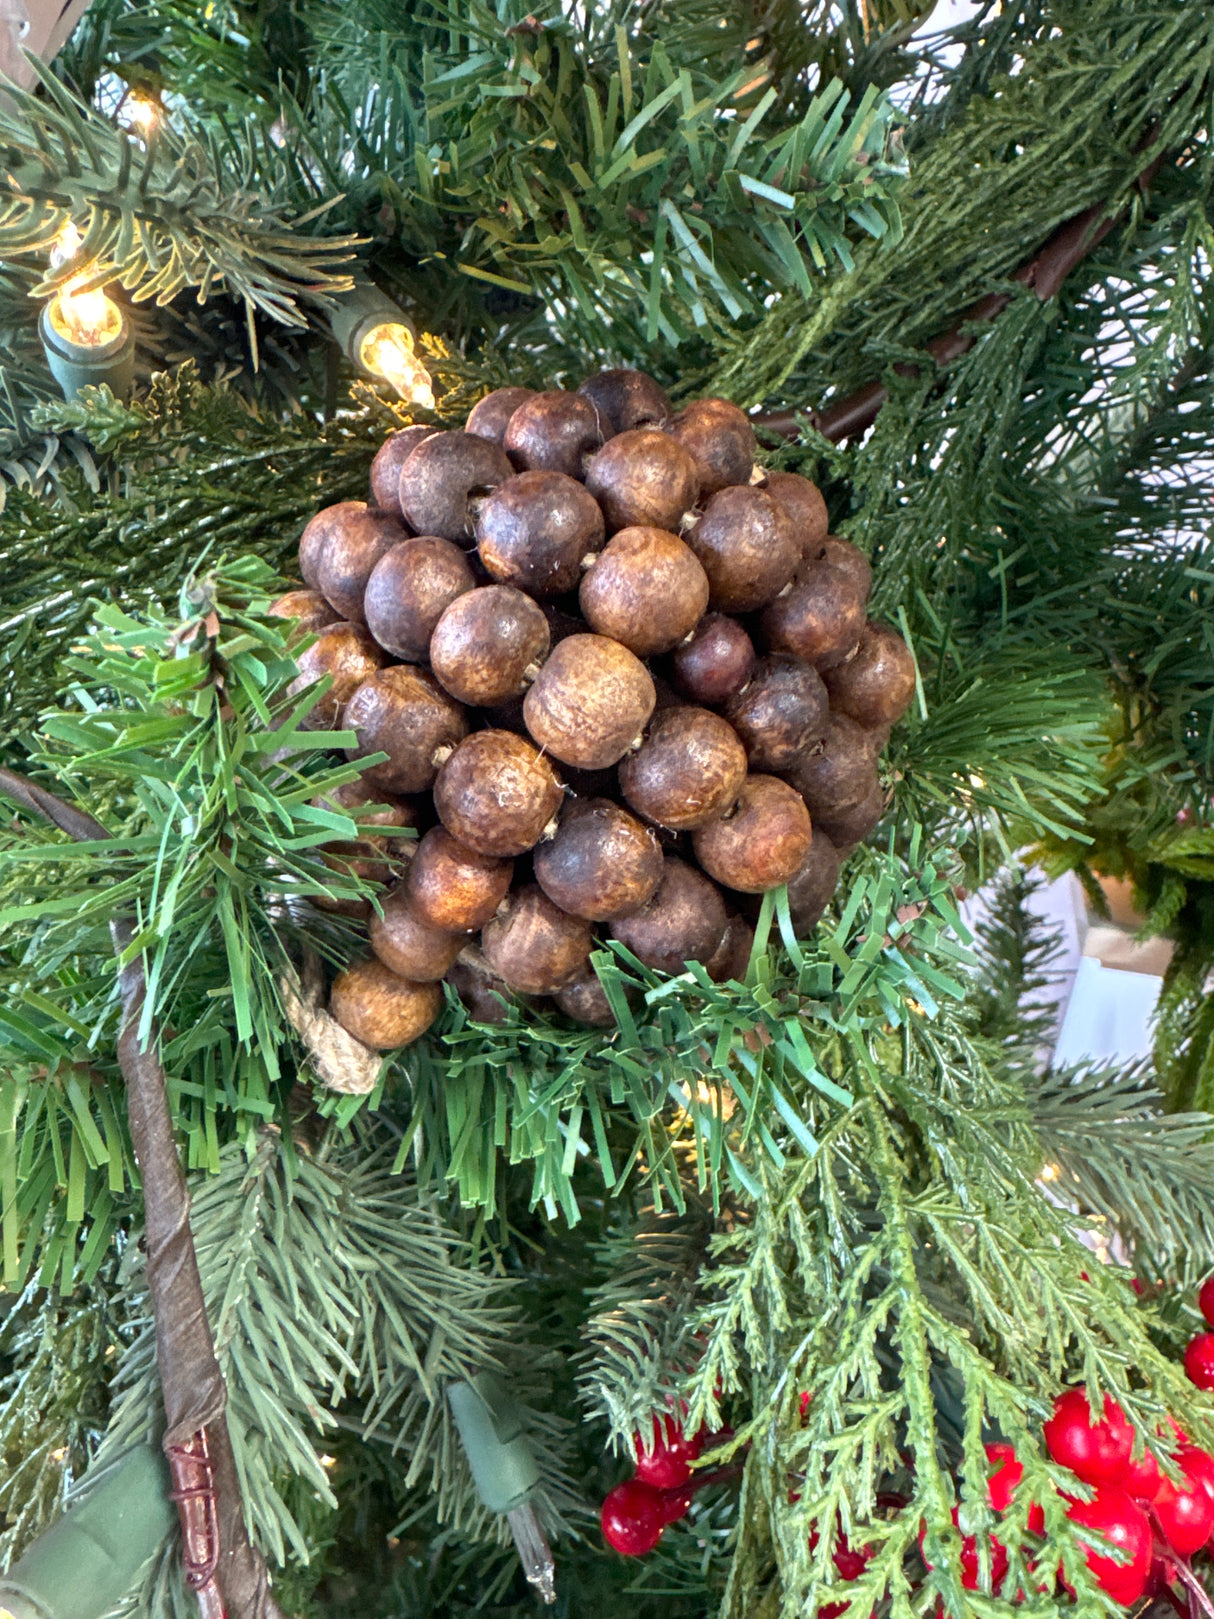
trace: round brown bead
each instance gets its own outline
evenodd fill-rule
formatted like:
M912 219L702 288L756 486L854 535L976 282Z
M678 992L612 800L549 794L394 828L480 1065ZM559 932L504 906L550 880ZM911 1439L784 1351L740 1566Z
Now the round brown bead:
M915 693L916 675L914 658L904 640L885 624L870 622L863 631L855 655L848 663L826 672L825 677L833 708L872 730L891 726L899 720L909 707Z
M413 910L430 926L452 932L466 932L480 928L493 916L509 890L514 868L510 859L484 855L459 843L442 825L431 828L420 841L408 870L407 890Z
M578 391L592 402L598 411L608 437L644 426L663 426L670 416L670 405L666 394L654 378L638 370L619 368L604 371L588 378L580 384Z
M583 616L596 631L620 642L641 658L668 651L679 644L695 628L707 605L709 590L706 574L692 552L677 536L661 529L632 527L618 531L585 574L578 594Z
M502 443L512 462L521 470L542 470L560 472L575 478L581 478L585 459L603 444L606 434L598 412L591 400L578 393L555 390L536 394L521 404L511 416Z
M537 743L562 762L581 769L603 769L617 762L637 738L653 711L656 695L652 678L638 658L619 643L602 636L575 634L557 643L524 699L524 714L528 730Z
M476 589L452 603L437 624L429 647L432 670L444 687L460 701L480 708L503 704L523 693L549 649L549 627L543 613L533 599L514 587L494 585Z
M699 477L695 461L688 451L668 434L655 429L640 428L615 435L592 459L586 471L586 486L601 506L610 532L633 526L655 527L679 533L684 515L695 505L699 492Z
M298 655L296 663L299 672L288 688L288 695L297 696L327 675L333 683L303 722L303 729L339 729L345 706L359 686L386 663L386 655L365 629L357 625L340 622L321 630L315 641Z
M878 782L876 752L871 735L848 716L833 713L828 716L823 741L801 756L785 776L805 800L815 824L856 805L868 796Z
M407 537L407 530L397 517L369 508L347 514L332 525L320 556L317 572L319 590L347 622L365 624L364 597L367 582L375 566L388 550Z
M722 398L711 397L691 402L672 419L668 431L687 449L695 461L699 475L701 497L705 498L727 487L747 484L751 476L756 448L755 436L748 418L735 404Z
M725 931L717 949L704 965L708 976L716 983L731 981L742 982L745 978L754 941L754 930L742 916L731 916L727 922Z
M724 902L718 888L702 873L677 858L669 856L665 858L662 882L647 904L628 916L615 919L610 925L610 934L647 966L673 975L683 971L688 961L709 961L721 943L727 921Z
M367 503L360 501L343 501L322 509L309 520L301 535L298 552L300 572L305 584L315 590L319 590L319 568L322 555L332 535L345 521L368 511Z
M772 601L794 576L799 556L792 529L782 509L760 489L749 487L728 487L713 495L687 536L687 542L703 566L710 584L710 604L715 610L734 613L752 611Z
M828 706L827 692L820 675L809 665L796 659L778 655L759 660L747 685L725 705L725 716L737 733L747 753L750 769L764 774L789 769L799 756L825 735Z
M797 935L806 935L819 921L836 889L839 875L839 858L836 849L819 824L814 824L811 844L799 868L787 881L790 917Z
M446 981L454 988L471 1019L483 1024L500 1025L509 1021L511 1007L517 1003L514 994L501 978L490 969L479 948L467 945L446 976Z
M807 549L805 559L806 563L823 562L837 568L851 579L861 594L862 600L866 605L871 592L873 573L869 560L859 548L850 542L837 536L827 535L823 540Z
M357 745L347 751L350 758L359 759L380 752L388 754L386 761L365 767L364 776L371 784L404 794L420 793L433 784L443 750L453 748L468 732L465 712L428 673L409 665L393 665L377 671L360 685L347 702L343 719L344 728L356 732Z
M616 1018L601 982L589 965L555 993L553 997L558 1008L567 1016L580 1023L595 1027L610 1027L615 1025Z
M378 960L372 958L355 962L333 981L329 1008L337 1022L358 1040L375 1049L393 1049L407 1045L419 1038L433 1023L442 1007L442 992L437 984L411 982L394 974Z
M269 616L297 620L297 628L292 637L313 634L330 625L342 621L340 616L327 600L317 591L309 589L299 589L288 592L273 602L268 610Z
M760 893L781 886L798 870L809 848L812 834L809 814L800 795L786 783L773 776L754 775L747 778L732 810L693 833L693 847L702 869L724 886L746 893Z
M538 844L534 852L535 876L541 887L563 911L592 921L604 920L639 909L657 888L662 876L662 850L655 833L611 801L602 798L573 801L566 806L554 835Z
M381 899L382 913L373 915L369 927L370 944L375 956L392 971L415 982L439 981L449 971L467 940L467 933L454 933L434 927L418 914L410 902L403 886L399 886Z
M370 471L371 498L378 508L397 517L403 517L400 502L399 488L401 467L418 444L437 430L432 427L421 425L413 425L393 433L384 441L373 460Z
M512 893L482 933L482 949L490 968L518 993L537 995L554 993L571 980L587 964L592 944L590 924L561 911L536 884L532 884Z
M818 824L841 854L849 852L857 844L868 838L883 817L886 807L886 796L878 782L859 803L842 809L824 813Z
M864 601L853 579L831 564L823 562L802 566L792 589L770 604L762 616L762 632L772 650L794 655L824 671L844 661L854 652L864 627Z
M732 727L721 717L705 709L683 706L667 710L656 719L640 749L622 762L619 771L620 789L631 807L647 819L674 830L688 830L702 825L725 812L735 801L747 774L746 752Z
M505 730L480 731L465 739L441 768L434 790L435 808L444 826L456 840L477 853L504 859L519 855L537 843L563 801L562 786L550 762L525 739Z
M828 533L829 519L826 503L819 489L812 481L794 473L769 470L760 486L784 511L790 522L794 536L803 557L809 558L815 548L821 545Z
M455 599L474 588L474 576L462 551L449 541L433 536L420 536L394 545L379 561L368 579L363 603L367 625L375 639L390 653L406 661L421 663L427 660L431 635L442 614Z
M472 409L465 424L465 431L501 445L511 416L522 405L535 396L535 391L527 388L508 386L493 391L483 397Z
M747 632L736 620L719 613L710 613L703 618L688 641L676 649L671 658L671 674L676 690L696 702L708 706L722 704L742 689L750 678L755 659L754 647Z
M400 501L406 519L419 534L436 535L455 543L465 542L474 532L472 501L485 495L515 472L502 447L474 434L453 431L436 433L422 441L404 463L400 477Z
M606 533L600 506L579 482L559 471L524 471L503 483L481 504L476 523L477 544L482 563L493 579L542 597L562 595L578 587L585 558L602 548Z

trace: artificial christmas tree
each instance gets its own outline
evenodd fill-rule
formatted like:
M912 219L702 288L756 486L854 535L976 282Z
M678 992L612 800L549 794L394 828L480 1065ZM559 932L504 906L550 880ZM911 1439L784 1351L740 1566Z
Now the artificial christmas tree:
M1174 0L989 3L943 34L921 3L569 8L95 0L63 50L0 103L4 701L0 1166L2 1543L15 1589L70 1536L122 1461L165 1441L181 1526L130 1579L126 1616L528 1613L550 1589L565 1614L955 1616L1152 1602L1208 1612L1209 1553L1195 1544L1214 1409L1184 1365L1214 1253L1211 791L1209 129L1214 30L1207 8ZM1041 1071L1046 948L1026 913L1017 850L1059 869L1131 878L1150 927L1175 939L1154 1069ZM1133 1435L1124 1475L1086 1485L1046 1443L1054 1403L1084 1397ZM135 337L134 383L60 397L38 327L100 352L100 293ZM752 825L800 838L816 833L786 887ZM683 1484L644 1477L675 1428L697 1452ZM541 784L508 818L498 789L521 757ZM957 897L993 882L990 920L968 941ZM629 1497L624 1552L603 1546L599 1511ZM165 1521L155 1499L123 1550L138 1561ZM370 937L410 973L359 967ZM450 966L445 944L477 927L482 949ZM1119 1237L1128 1267L1096 1258L1093 1233Z

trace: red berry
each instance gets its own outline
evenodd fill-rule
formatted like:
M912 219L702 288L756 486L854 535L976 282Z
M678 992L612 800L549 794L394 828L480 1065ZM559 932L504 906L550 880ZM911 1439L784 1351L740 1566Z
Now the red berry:
M1093 1423L1086 1393L1081 1387L1063 1391L1055 1401L1054 1414L1045 1424L1043 1431L1049 1453L1055 1461L1069 1468L1083 1481L1095 1485L1120 1483L1129 1463L1134 1439L1134 1432L1120 1407L1109 1397L1105 1396L1103 1420Z
M995 1466L995 1470L990 1476L988 1485L991 1505L998 1512L1005 1512L1010 1507L1013 1495L1023 1476L1023 1467L1016 1457L1013 1446L1005 1442L987 1443L985 1448L988 1459ZM1027 1522L1028 1531L1039 1535L1044 1534L1044 1513L1039 1503L1033 1502L1030 1507Z
M1136 1501L1149 1502L1153 1499L1160 1485L1161 1476L1158 1464L1152 1452L1144 1447L1141 1459L1130 1461L1119 1480L1121 1487Z
M1164 1537L1180 1556L1190 1556L1204 1544L1214 1530L1214 1496L1210 1492L1203 1477L1204 1463L1192 1463L1191 1452L1183 1451L1176 1457L1183 1479L1177 1484L1166 1478L1162 1478L1152 1504Z
M665 1525L663 1496L652 1486L635 1478L620 1484L608 1493L601 1508L601 1525L604 1538L609 1546L626 1556L636 1556L648 1553L658 1544Z
M1205 1390L1214 1390L1214 1331L1199 1334L1191 1340L1185 1352L1184 1363L1187 1376L1198 1388Z
M1097 1490L1091 1502L1072 1501L1066 1515L1075 1523L1096 1531L1128 1557L1126 1561L1120 1562L1090 1546L1084 1548L1088 1565L1098 1586L1121 1605L1132 1606L1144 1594L1151 1570L1152 1556L1152 1538L1150 1524L1145 1514L1122 1489L1110 1485Z
M1177 1458L1189 1476L1200 1481L1214 1500L1214 1455L1186 1440L1181 1445Z
M664 1525L675 1522L686 1514L690 1508L694 1494L694 1484L683 1488L659 1491Z
M1210 1326L1214 1328L1214 1274L1203 1283L1198 1296L1198 1303L1200 1311L1205 1320Z
M649 1446L638 1434L638 1458L635 1471L636 1478L661 1490L677 1488L689 1480L693 1473L692 1463L702 1452L705 1437L700 1433L686 1437L674 1416L668 1416L660 1422L655 1421Z

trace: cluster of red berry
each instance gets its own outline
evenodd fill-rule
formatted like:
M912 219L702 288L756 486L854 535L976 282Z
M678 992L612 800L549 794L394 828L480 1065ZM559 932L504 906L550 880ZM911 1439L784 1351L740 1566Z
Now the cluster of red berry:
M656 1547L666 1526L687 1514L694 1491L708 1481L706 1477L694 1478L692 1465L702 1452L705 1436L699 1432L688 1437L675 1417L670 1416L655 1422L649 1445L638 1433L637 1458L634 1476L608 1492L601 1509L601 1523L604 1539L613 1549L627 1556L645 1555Z
M1190 1380L1199 1388L1205 1390L1214 1390L1214 1330L1196 1334L1187 1346L1184 1361L1186 1372ZM1208 1325L1214 1328L1214 1276L1210 1276L1203 1285L1199 1294L1199 1306L1201 1313Z

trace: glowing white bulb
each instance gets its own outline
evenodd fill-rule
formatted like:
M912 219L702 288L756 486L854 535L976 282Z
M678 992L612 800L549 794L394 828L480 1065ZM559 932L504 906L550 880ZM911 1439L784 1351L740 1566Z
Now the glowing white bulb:
M140 95L134 94L128 97L124 105L124 110L129 121L146 137L154 129L160 118L160 108L154 101Z
M360 349L359 360L366 370L387 380L404 399L428 409L433 409L435 402L430 375L415 354L410 328L399 322L384 322L373 327L363 340Z
M118 337L122 329L122 313L100 286L82 290L89 277L85 270L67 280L52 301L49 312L52 325L59 334L73 344L83 347L98 347ZM82 245L82 237L76 225L69 220L61 230L51 250L50 261L52 268L58 268L74 258Z

